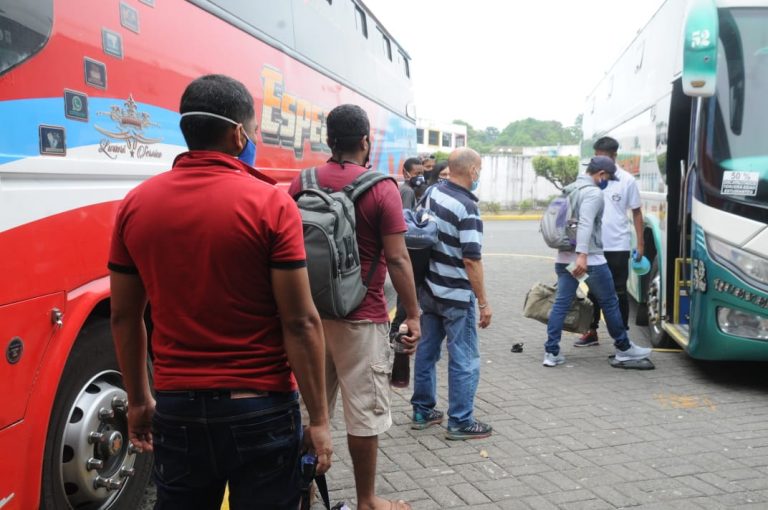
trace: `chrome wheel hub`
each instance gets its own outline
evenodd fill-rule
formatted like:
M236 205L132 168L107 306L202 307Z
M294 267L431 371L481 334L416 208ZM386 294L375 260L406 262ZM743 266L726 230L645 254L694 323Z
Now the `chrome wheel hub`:
M62 488L72 508L106 508L115 500L133 474L136 450L127 442L127 395L121 387L121 378L118 371L105 371L96 375L82 387L69 412L69 418L64 430L60 458Z

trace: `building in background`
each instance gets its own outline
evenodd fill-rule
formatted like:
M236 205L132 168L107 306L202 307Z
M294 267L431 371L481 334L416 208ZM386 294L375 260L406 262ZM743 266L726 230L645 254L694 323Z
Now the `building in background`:
M425 119L418 119L416 123L417 131L417 150L419 154L431 154L439 151L444 152L450 152L457 148L463 147L467 145L467 129L465 125L457 124L446 122L441 122Z

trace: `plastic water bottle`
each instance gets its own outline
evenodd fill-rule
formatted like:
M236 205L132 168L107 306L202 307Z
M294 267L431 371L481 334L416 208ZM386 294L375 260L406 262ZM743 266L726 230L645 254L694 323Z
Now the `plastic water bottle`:
M391 386L399 388L404 388L409 386L410 378L410 356L405 351L405 345L402 340L408 333L408 329L406 324L401 324L394 340L394 346L395 354L391 378L390 382Z

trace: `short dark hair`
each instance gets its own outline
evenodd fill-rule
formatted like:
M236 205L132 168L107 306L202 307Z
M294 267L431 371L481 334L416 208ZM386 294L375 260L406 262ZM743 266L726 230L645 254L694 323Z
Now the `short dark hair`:
M224 75L212 74L199 77L189 84L182 95L179 110L181 114L194 111L207 112L226 117L238 123L246 124L254 118L254 103L251 94L241 82ZM180 126L189 150L203 150L212 148L220 143L227 130L233 128L233 125L223 120L206 116L189 116L181 119Z
M415 165L421 165L422 163L421 159L412 157L413 158L409 158L405 161L403 166L406 171L410 172Z
M328 143L333 153L337 154L341 152L356 150L361 138L370 135L370 125L367 114L362 108L357 105L351 104L343 104L331 110L326 119Z
M593 148L595 151L599 151L611 153L617 153L618 151L619 145L618 141L611 137L606 136L600 138L594 143Z
M438 183L439 175L445 168L449 166L447 160L442 160L438 162L437 161L428 179L428 184L433 184Z

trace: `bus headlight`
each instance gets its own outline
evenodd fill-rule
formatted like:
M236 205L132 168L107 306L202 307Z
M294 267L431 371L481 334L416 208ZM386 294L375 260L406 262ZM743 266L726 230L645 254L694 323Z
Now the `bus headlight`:
M720 306L717 311L717 320L719 328L722 332L730 335L760 340L768 340L768 317L766 317L743 311Z
M707 243L709 252L713 259L743 278L757 284L764 289L768 285L768 260L750 253L725 242L707 235Z

